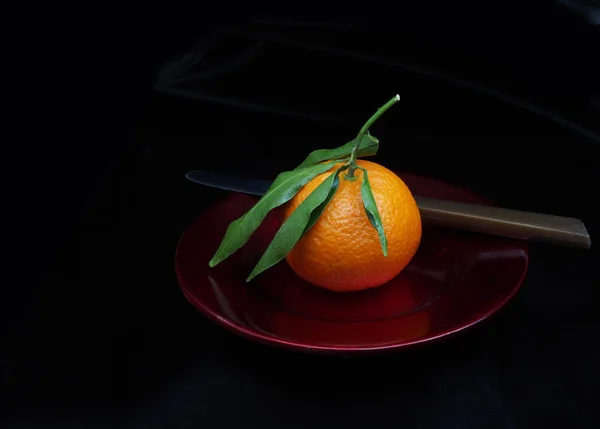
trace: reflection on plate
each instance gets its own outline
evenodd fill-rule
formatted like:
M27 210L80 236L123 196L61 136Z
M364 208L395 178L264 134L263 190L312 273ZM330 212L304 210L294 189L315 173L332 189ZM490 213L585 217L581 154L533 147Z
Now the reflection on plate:
M518 241L424 225L422 241L417 253L407 268L390 282L380 287L359 292L337 293L315 287L297 277L284 260L246 284L245 279L275 233L279 225L276 211L269 215L247 244L234 255L214 268L209 268L208 262L219 244L229 223L244 213L257 201L256 197L231 193L198 216L182 235L176 254L176 270L183 293L196 308L216 322L242 336L264 343L303 351L349 354L389 350L430 341L458 332L479 322L499 310L517 292L527 270L528 254L526 244ZM415 195L484 204L480 198L466 191L441 182L409 174L400 174Z

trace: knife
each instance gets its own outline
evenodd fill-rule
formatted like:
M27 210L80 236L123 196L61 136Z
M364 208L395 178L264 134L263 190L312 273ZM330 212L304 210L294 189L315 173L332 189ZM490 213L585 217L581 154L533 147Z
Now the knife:
M424 223L487 234L530 241L547 242L574 248L589 249L591 245L591 239L583 223L580 219L496 207L415 196L416 202L420 210L421 218ZM263 196L273 182L266 180L241 178L207 171L195 170L187 173L186 178L192 182L214 188L254 195Z

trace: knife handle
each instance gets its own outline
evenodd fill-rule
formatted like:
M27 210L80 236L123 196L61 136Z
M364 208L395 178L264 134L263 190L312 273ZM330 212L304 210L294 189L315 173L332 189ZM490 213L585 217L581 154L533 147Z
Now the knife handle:
M422 221L431 224L482 233L525 240L549 242L576 248L588 249L591 245L591 239L582 221L578 219L502 208L421 197L414 197L420 210Z

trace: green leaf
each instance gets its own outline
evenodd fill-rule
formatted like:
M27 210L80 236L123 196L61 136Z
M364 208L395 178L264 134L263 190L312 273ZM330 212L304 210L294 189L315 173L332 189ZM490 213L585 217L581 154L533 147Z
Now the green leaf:
M328 194L326 198L317 208L313 210L311 214L307 224L302 234L302 236L306 234L314 225L318 220L321 215L333 197L339 185L339 173L347 169L348 165L347 164L344 166L339 168L335 174L336 176L334 179L334 184L332 184L332 191Z
M283 224L280 228L255 267L247 279L248 282L257 275L281 261L289 253L300 238L313 218L314 213L318 218L337 190L339 183L339 173L348 168L346 164L339 168L317 187L296 209ZM310 226L314 225L315 219Z
M363 203L367 216L370 222L377 231L379 236L384 256L388 257L387 241L382 222L372 191L369 181L367 170L360 168L363 172L363 181L361 191Z
M302 187L316 176L325 172L335 165L335 162L328 162L292 171L285 172L280 174L266 193L250 210L229 225L222 241L214 256L209 263L209 266L213 267L227 258L244 245L266 216L271 210L291 200Z
M311 152L307 157L296 169L304 168L308 166L317 164L324 161L331 160L338 160L342 158L350 156L352 150L355 142L352 140L344 145L333 149L322 149ZM363 135L357 155L357 157L364 157L371 156L376 154L379 146L379 140L375 137L367 133L368 134Z

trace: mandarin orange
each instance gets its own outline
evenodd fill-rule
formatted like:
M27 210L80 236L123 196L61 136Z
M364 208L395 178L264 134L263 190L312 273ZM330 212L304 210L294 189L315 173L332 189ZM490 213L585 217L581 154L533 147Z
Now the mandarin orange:
M356 170L354 181L344 179L345 172L340 173L339 188L315 224L295 245L285 258L295 273L308 282L320 287L339 292L362 290L379 286L391 280L406 267L415 254L419 245L422 231L420 213L414 198L406 184L392 171L374 162L357 159L357 167L367 169L370 184L388 242L388 257L384 256L377 231L369 221L363 203L361 192L363 173L360 169ZM343 164L339 163L327 172L317 176L303 187L284 207L284 220L337 168Z

